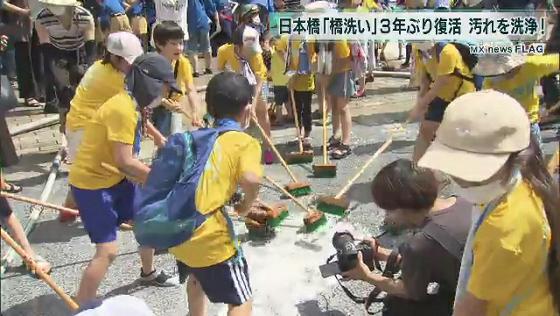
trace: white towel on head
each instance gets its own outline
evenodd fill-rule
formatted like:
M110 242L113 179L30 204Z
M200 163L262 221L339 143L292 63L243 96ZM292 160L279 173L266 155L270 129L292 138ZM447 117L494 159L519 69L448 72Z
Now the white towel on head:
M103 301L101 305L93 309L89 309L81 312L75 316L114 316L118 315L141 316L156 316L154 314L143 300L129 295L119 295Z

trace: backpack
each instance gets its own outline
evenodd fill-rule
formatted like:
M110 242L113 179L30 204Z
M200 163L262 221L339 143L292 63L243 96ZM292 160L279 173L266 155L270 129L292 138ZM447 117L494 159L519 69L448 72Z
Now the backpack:
M219 211L223 211L232 236L234 239L233 225L222 207L207 214L202 214L197 208L195 201L198 184L217 139L221 135L230 131L241 131L238 123L232 120L219 120L214 128L205 128L190 132L178 133L169 137L166 145L160 149L157 156L153 162L146 183L141 187L137 187L134 204L134 232L136 239L140 245L159 249L168 249L189 240L193 235L196 229L202 225L208 217Z
M466 64L469 69L471 70L475 67L478 62L478 57L470 53L470 48L466 45L461 43L453 42L436 42L436 58L439 60L440 55L443 49L447 44L451 44L455 46L461 55L463 60ZM470 82L474 84L476 91L480 91L482 88L483 77L478 75L474 75L472 77L465 76L457 69L451 74L462 79ZM463 81L457 90L455 94L457 94L461 88ZM428 74L429 79L433 82L433 78Z

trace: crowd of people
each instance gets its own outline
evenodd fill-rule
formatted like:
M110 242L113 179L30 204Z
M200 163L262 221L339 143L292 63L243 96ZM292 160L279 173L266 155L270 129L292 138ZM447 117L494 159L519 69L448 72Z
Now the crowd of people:
M228 214L223 210L239 187L244 194L235 207L239 215L247 214L256 200L265 165L275 162L269 143L262 145L243 131L252 124L259 124L268 137L272 126L298 119L303 146L311 147L313 93L317 93L320 107L325 101L331 115L332 133L327 145L332 159L343 159L351 154L352 119L349 107L352 97L363 97L376 65L383 62L386 43L345 41L321 42L298 36L274 36L265 13L299 7L293 3L277 0L269 7L197 0L159 1L103 1L89 5L70 0L40 0L36 4L14 1L1 3L7 13L7 26L0 29L10 36L1 59L8 79L14 79L10 51L15 53L18 91L26 106L41 106L60 115L60 130L69 170L70 189L64 205L79 210L79 216L96 250L81 279L76 299L83 307L96 298L98 288L118 253L117 232L120 224L132 221L141 190L135 190L135 182L149 183L155 178L152 166L158 166L157 175L171 187L186 178L191 190L184 207L200 216L190 237L170 249L187 278L187 298L191 315L205 315L208 301L229 304L228 315L251 315L253 294L247 262L240 248ZM560 308L560 200L557 183L545 168L539 125L545 108L548 117L558 110L558 88L554 76L560 72L559 33L555 24L545 56L498 55L472 56L466 43L425 41L406 44L404 67L409 67L420 89L407 121L421 123L412 158L398 160L382 168L371 184L373 201L395 221L421 230L399 248L400 279L386 278L370 271L359 255L360 265L343 275L368 282L388 293L385 315L558 315ZM139 247L141 263L139 278L146 285L175 286L183 282L154 267L152 247ZM334 9L362 12L399 9L385 2L348 0L337 3L307 4L305 10L327 12ZM36 268L50 272L50 263L35 254L5 198L0 198L1 216L25 250L40 263ZM151 137L163 156L166 152L185 153L183 159L150 166L138 160L143 136ZM3 116L0 125L0 150L3 167L17 160ZM398 4L407 9L446 10L469 3L407 1ZM215 126L210 142L184 132L186 120L192 128ZM218 70L206 86L205 111L193 78L210 74ZM442 185L452 180L458 187L457 196L440 197ZM391 252L370 239L378 260L385 261ZM477 2L478 7L511 5L515 1ZM2 191L18 193L22 188L2 181ZM535 86L541 81L546 98L539 100ZM539 8L546 4L527 0L523 7ZM73 221L77 216L61 212L61 221ZM434 282L440 286L435 292L426 289ZM193 160L191 146L197 146L197 160ZM199 66L198 56L202 55L206 65ZM215 54L217 69L211 68Z

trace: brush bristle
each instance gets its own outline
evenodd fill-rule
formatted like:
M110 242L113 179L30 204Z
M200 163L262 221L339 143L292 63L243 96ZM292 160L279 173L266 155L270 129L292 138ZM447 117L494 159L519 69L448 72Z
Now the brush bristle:
M299 197L304 196L311 194L312 191L310 187L302 187L298 188L295 188L287 191L295 197Z
M321 218L320 218L314 222L313 223L305 224L305 228L307 233L310 233L315 231L327 223L327 219L325 215L326 214L322 214Z
M312 153L311 155L303 153L293 153L286 155L286 163L291 165L292 164L302 164L309 163L313 162L313 157Z
M289 213L287 210L283 210L276 218L270 219L267 221L267 225L268 225L271 227L276 227L278 226L288 217Z
M346 212L346 208L336 205L326 203L322 201L318 203L317 208L319 210L325 213L326 213L338 216L344 216Z
M313 171L314 177L319 178L329 178L336 177L336 165L313 165Z

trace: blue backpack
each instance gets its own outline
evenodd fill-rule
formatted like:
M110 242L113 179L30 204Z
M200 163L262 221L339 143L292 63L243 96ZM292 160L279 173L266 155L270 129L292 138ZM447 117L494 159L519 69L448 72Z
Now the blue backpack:
M232 120L218 120L215 128L204 128L192 132L178 133L170 136L165 146L161 149L152 164L150 173L146 182L143 186L137 188L134 204L134 232L136 239L140 245L157 249L167 249L178 245L190 239L197 228L203 224L207 218L223 208L218 209L208 214L202 214L197 208L195 200L198 184L217 139L221 135L229 131L241 131L240 124ZM235 242L235 236L231 220L224 211L233 241Z

